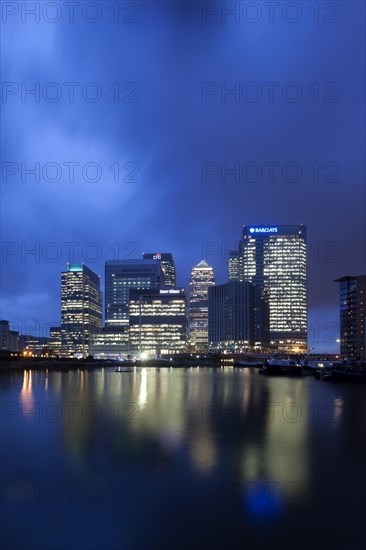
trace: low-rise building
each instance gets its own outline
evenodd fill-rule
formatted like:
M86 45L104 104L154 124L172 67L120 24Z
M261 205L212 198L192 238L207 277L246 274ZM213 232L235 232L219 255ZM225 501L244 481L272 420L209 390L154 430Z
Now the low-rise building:
M99 331L92 334L91 337L91 354L96 359L121 359L126 358L129 353L129 334L128 327L119 327L114 328L106 327Z
M9 321L5 320L0 320L0 351L6 351L15 352L19 351L20 346L19 341L19 332L10 330Z

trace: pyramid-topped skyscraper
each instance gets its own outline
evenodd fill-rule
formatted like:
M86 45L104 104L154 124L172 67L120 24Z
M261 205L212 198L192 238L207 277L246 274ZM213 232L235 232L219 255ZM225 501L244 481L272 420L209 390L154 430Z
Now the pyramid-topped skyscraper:
M208 288L215 285L215 280L213 268L209 266L205 260L201 260L196 266L192 268L190 279L190 344L197 351L207 351L208 347Z

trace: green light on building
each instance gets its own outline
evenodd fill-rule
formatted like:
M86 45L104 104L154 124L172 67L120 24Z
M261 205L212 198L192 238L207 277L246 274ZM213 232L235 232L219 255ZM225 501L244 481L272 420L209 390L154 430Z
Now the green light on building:
M83 265L81 264L68 264L67 269L67 271L72 272L82 272L83 270Z

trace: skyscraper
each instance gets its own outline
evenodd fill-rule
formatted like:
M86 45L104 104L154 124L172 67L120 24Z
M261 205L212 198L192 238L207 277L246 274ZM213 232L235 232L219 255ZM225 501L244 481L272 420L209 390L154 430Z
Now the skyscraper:
M86 358L90 353L90 334L94 331L102 328L102 294L100 290L100 277L83 264L67 264L67 271L61 274L61 344L62 354L66 356L73 356L76 354Z
M190 326L190 344L198 351L206 351L208 347L208 288L215 285L215 281L213 269L202 259L196 266L192 268L190 279L190 306L189 310Z
M261 346L266 345L266 335L268 327L269 344L278 351L293 352L307 351L307 271L306 248L306 229L304 225L283 225L281 226L243 226L241 249L242 259L242 268L241 279L253 283L255 287L256 345Z
M346 359L362 360L366 360L366 335L365 331L366 321L366 275L360 276L346 276L335 280L340 283L340 348L341 356Z
M168 288L176 286L176 272L173 255L170 253L143 253L143 260L155 260L159 262L161 266L162 272L161 288Z
M239 281L240 279L240 259L239 250L231 250L229 251L228 260L228 280L231 281Z
M49 345L49 350L52 355L60 355L61 351L61 327L57 326L59 327L50 327L50 333L48 347Z
M128 325L129 315L129 293L130 289L138 289L138 290L159 288L161 283L161 263L154 259L146 260L127 260L107 261L105 265L105 325L109 328Z
M213 286L208 289L209 304L208 315L208 328L209 350L214 351L247 352L254 347L254 325L255 321L254 312L254 284L247 282L231 281L222 285Z
M161 355L182 353L187 351L188 327L187 304L184 289L154 289L150 290L130 290L130 314L129 319L130 345L131 353L142 353L154 358Z

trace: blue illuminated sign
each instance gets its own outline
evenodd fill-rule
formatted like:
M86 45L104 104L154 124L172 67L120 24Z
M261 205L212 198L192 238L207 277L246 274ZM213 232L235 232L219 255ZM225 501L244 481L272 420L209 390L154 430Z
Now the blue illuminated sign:
M278 233L278 227L251 227L248 231L252 234L273 234Z

